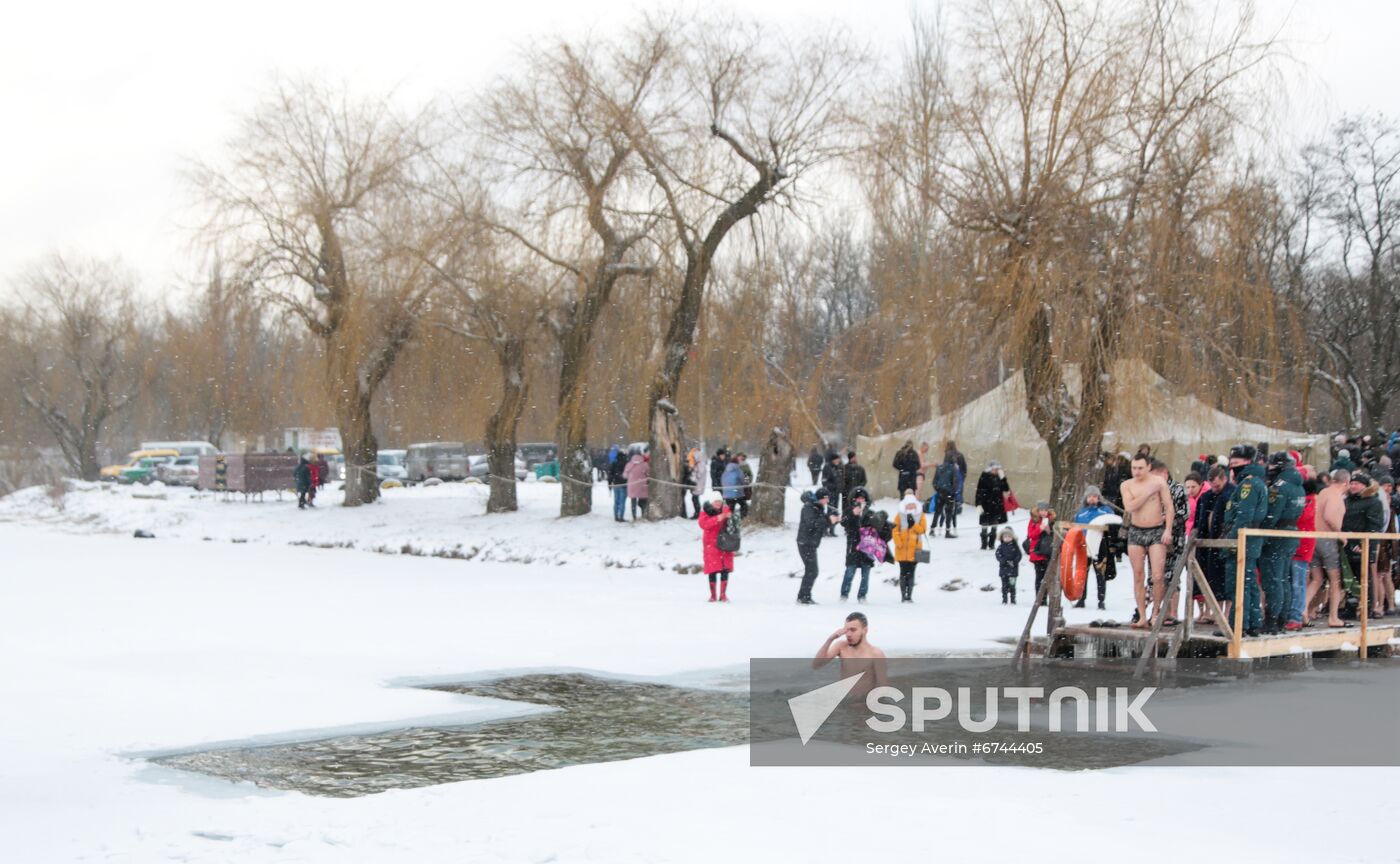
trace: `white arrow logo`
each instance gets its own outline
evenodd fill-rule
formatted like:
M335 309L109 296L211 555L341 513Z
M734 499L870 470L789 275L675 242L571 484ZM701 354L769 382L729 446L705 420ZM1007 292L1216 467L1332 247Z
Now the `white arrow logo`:
M854 675L830 684L789 699L788 703L802 743L804 747L855 686L862 676Z

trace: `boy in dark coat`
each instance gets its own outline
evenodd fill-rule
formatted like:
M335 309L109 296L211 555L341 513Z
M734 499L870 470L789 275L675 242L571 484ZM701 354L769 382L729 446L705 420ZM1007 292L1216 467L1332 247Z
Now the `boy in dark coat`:
M1000 541L995 550L995 556L998 562L1003 605L1016 603L1015 587L1018 570L1023 554L1017 544L1014 530L1007 526L1000 533Z

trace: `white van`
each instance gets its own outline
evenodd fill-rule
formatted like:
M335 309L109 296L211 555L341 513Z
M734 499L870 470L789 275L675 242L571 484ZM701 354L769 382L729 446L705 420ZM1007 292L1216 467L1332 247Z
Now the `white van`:
M214 445L205 441L151 441L142 443L140 449L145 450L175 450L182 456L216 455L222 452Z
M406 452L406 467L407 481L411 483L421 482L430 477L436 477L443 480L462 480L471 475L466 445L461 442L427 442L409 445Z

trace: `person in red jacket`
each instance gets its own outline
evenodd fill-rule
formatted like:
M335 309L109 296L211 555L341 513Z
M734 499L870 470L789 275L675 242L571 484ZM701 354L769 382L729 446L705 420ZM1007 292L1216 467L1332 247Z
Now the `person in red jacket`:
M1311 537L1300 537L1291 565L1292 595L1285 630L1292 631L1299 630L1308 623L1309 616L1306 603L1309 566L1314 556L1317 540ZM1297 530L1303 532L1316 531L1317 495L1321 483L1310 477L1304 481L1305 507L1297 522Z
M310 470L310 487L307 499L307 505L313 507L317 491L323 482L322 475L322 470L320 459L311 459L309 464Z
M720 492L711 489L698 517L698 524L702 531L703 569L707 575L710 589L710 602L727 602L727 584L734 565L734 556L732 552L721 550L716 543L720 533L732 515ZM718 580L718 597L715 589Z
M1028 556L1034 570L1037 595L1047 572L1053 544L1053 526L1056 516L1046 501L1038 501L1031 510L1027 530L1027 542Z

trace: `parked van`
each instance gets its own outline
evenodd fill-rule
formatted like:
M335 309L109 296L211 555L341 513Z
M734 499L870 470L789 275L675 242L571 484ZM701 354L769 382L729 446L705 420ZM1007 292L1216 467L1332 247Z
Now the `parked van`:
M435 477L445 480L462 480L471 475L466 445L461 442L431 442L410 445L407 449L406 462L407 478L409 482L420 482L430 477Z
M221 451L214 445L205 441L153 441L149 442L142 442L140 446L141 450L174 450L181 456L217 455Z

